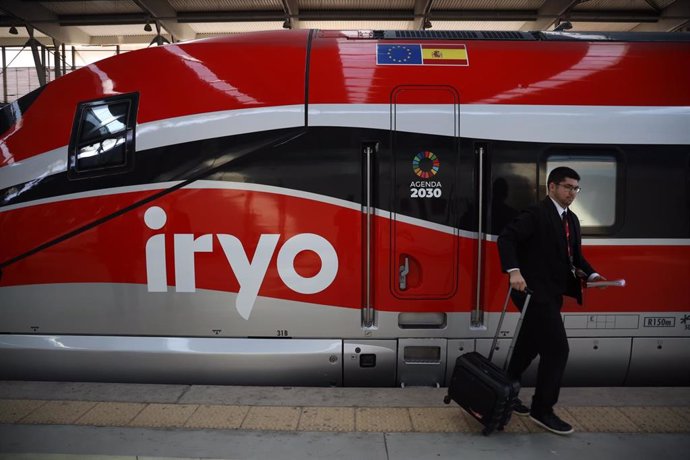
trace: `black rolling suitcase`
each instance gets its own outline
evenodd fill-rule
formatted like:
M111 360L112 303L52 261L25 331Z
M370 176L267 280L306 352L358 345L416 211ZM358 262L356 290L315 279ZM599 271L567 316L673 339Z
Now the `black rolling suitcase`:
M484 425L483 434L488 435L495 430L502 430L509 421L512 414L513 402L518 395L520 388L519 382L513 381L507 377L505 370L511 357L515 341L520 331L523 319L531 297L531 291L527 291L527 296L502 370L491 362L506 311L512 289L509 289L488 359L477 352L469 352L457 358L456 363L444 402L448 405L451 400L455 401L467 412Z

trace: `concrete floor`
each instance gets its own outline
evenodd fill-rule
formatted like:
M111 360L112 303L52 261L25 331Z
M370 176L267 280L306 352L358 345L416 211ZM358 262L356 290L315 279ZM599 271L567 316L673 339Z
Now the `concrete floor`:
M478 425L468 432L419 431L412 422L413 431L365 431L354 429L323 431L304 429L242 429L204 429L181 426L154 428L147 426L95 426L87 424L32 422L29 418L13 423L0 424L0 460L83 460L104 457L108 459L183 458L240 459L466 459L531 459L552 458L580 460L615 459L636 460L659 458L664 460L687 459L690 444L690 411L690 388L563 388L559 406L586 419L593 414L600 431L579 429L571 436L559 436L539 430L499 433L486 437L477 432ZM35 401L40 405L80 402L91 404L125 403L142 405L213 406L248 406L252 408L299 408L302 412L319 408L341 408L355 412L372 408L406 410L411 414L426 410L465 414L456 406L445 406L442 401L446 389L410 387L399 389L245 387L0 381L0 407L6 407L10 401ZM647 432L644 418L638 420L634 433L603 424L602 414L652 414L656 409L680 414L682 427L670 427L675 433ZM522 398L528 402L532 389L523 389ZM390 421L385 414L381 426ZM528 428L530 421L518 420Z

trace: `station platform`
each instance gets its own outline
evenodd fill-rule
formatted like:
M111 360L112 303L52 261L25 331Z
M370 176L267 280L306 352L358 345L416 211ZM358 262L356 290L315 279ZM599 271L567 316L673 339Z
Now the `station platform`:
M665 460L687 459L690 451L690 388L563 388L556 412L576 429L574 434L562 437L543 430L527 417L514 416L505 431L483 437L480 424L456 405L442 403L447 389L422 387L386 388L241 387L229 386L0 381L0 460L135 459L172 458L237 459L503 459L638 459L661 458ZM533 389L525 387L520 394L529 403Z

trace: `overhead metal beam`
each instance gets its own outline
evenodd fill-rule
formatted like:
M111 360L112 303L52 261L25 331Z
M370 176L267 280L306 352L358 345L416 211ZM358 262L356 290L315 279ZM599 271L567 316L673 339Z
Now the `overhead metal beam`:
M58 15L58 23L63 26L88 26L111 25L120 25L143 24L148 20L154 20L148 13L128 13L116 14L91 14L69 15Z
M58 17L39 3L31 2L25 2L17 0L3 0L0 4L0 10L11 16L22 21L27 26L31 27L56 40L62 43L77 44L90 44L90 36L79 29L75 27L61 27L58 23Z
M91 37L74 26L82 25L143 24L149 19L160 24L176 40L196 38L197 35L187 23L206 22L241 22L274 21L286 22L292 28L299 28L300 20L332 20L351 21L373 20L413 21L416 29L423 29L426 21L526 21L521 30L542 30L550 28L560 19L594 22L631 22L644 23L633 30L638 31L668 31L675 30L688 25L690 18L690 2L678 0L662 11L651 8L644 10L574 10L580 0L546 0L539 10L432 10L432 0L415 0L414 9L386 10L300 10L298 0L281 0L282 9L253 11L220 11L176 12L167 0L134 0L142 9L142 13L134 13L97 15L56 15L36 1L2 0L0 6L9 16L0 16L0 27L13 25L17 26L27 24L61 43L78 44L95 44L97 37ZM24 40L19 37L0 38L0 44L9 45ZM113 37L108 37L97 41L112 43ZM119 38L118 43L125 43Z
M546 0L539 9L537 13L537 19L526 23L521 27L520 31L533 31L546 30L551 27L571 8L580 3L580 0Z
M658 13L661 13L662 9L656 4L654 0L645 0L645 1L652 9Z
M532 21L537 19L538 15L536 10L433 10L430 15L430 19L434 20L455 21Z
M179 23L223 22L246 22L269 21L285 21L285 13L281 10L269 10L267 11L207 11L181 12L176 16ZM301 14L300 19L304 19L304 14Z
M3 93L3 98L2 102L6 104L10 101L8 101L8 93L7 88L8 90L7 73L7 63L6 50L4 46L1 47L2 67Z
M63 60L60 51L62 45L64 45L56 40L53 40L54 49L53 51L54 55L55 67L54 65L55 79L59 78L62 74L62 68Z
M580 22L655 22L659 20L659 14L654 12L642 11L626 11L624 10L618 11L614 14L610 13L603 13L597 10L576 10L567 15L567 19L573 22L579 21Z
M348 10L304 11L289 18L293 20L382 20L386 19L405 20L413 20L422 27L422 19L454 21L462 20L467 21L532 21L538 19L537 10L435 10L426 15L413 15L406 10L352 11ZM181 12L176 19L181 23L216 22L243 22L287 20L287 13L276 11L224 11L220 12L205 11L201 12ZM63 25L105 25L142 24L152 17L144 13L120 14L59 15L59 22ZM598 12L573 13L571 17L580 16L585 17L589 20L607 21L628 19L633 16L656 20L657 16L647 13L630 14L623 12L605 15ZM13 25L8 21L4 21L0 17L0 27ZM433 0L422 0L427 2Z
M282 0L283 9L285 14L285 22L283 26L285 28L296 29L300 29L299 21L300 23L299 14L299 5L298 0Z
M40 86L45 86L47 82L46 81L45 64L39 52L39 46L44 49L39 42L34 39L34 31L31 26L27 26L26 28L30 38L26 44L29 45L32 52L38 80Z
M134 0L142 9L145 12L150 14L152 19L156 21L173 36L176 41L181 40L190 40L196 38L196 34L192 28L188 25L180 23L177 18L177 13L167 0Z
M676 0L676 1L660 12L659 19L654 23L650 23L640 24L631 30L636 32L673 31L678 30L690 23L690 3L686 0Z
M429 16L431 9L431 5L433 0L415 0L414 11L414 24L413 28L416 30L425 30L426 26L430 26Z
M541 12L536 10L432 10L427 15L428 20L459 21L527 21L531 23L548 22L548 27L554 24L562 15L552 14L545 18L541 16ZM298 13L298 19L314 21L323 20L387 20L418 21L417 13L410 10L302 10ZM208 11L180 12L177 17L178 21L186 23L209 22L248 22L271 21L284 21L286 17L286 12L278 10L263 10L261 11ZM658 18L653 12L616 10L618 11L574 11L568 14L569 19L598 22L625 22L652 21Z
M414 11L405 9L407 10L302 10L300 14L300 19L305 20L403 20L410 21L414 20Z
M412 10L300 10L298 17L302 20L397 20L413 21L417 18ZM277 10L266 10L262 11L211 11L179 12L177 21L190 23L199 22L244 22L267 21L280 21L285 19L285 13ZM536 18L536 12L532 11L524 12L520 10L473 10L469 11L443 10L433 10L427 18L439 20L511 20L515 17L523 17Z
M152 39L152 35L136 35L114 36L93 36L91 45L113 45L136 44L146 44L150 43ZM162 37L172 42L172 37L167 34L162 34Z
M21 48L25 46L27 42L27 37L16 37L4 37L0 38L0 46L11 47L16 47ZM38 37L34 39L47 48L52 45L52 39L49 37Z

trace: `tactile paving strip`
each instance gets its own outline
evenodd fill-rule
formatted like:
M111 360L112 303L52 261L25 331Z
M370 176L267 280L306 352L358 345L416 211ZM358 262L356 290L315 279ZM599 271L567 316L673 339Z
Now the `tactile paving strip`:
M534 425L527 417L513 415L509 423L505 427L504 431L510 433L529 433L530 431L528 425Z
M298 428L299 431L322 431L345 432L352 432L355 428L355 412L354 408L340 407L310 407L303 408Z
M581 427L581 431L594 432L614 432L633 433L643 431L637 426L617 407L568 407L567 412L571 414Z
M250 408L249 412L241 426L242 429L253 430L276 430L289 431L296 430L300 416L300 408L294 407L278 407L264 406L260 407L256 406Z
M336 407L307 407L173 404L71 401L15 400L0 400L0 423L53 424L72 424L98 426L175 427L215 429L350 432L459 432L478 433L483 429L482 425L459 407L371 408ZM576 432L665 433L690 433L690 407L571 407L558 407L556 413L573 426ZM527 417L513 416L504 431L515 433L540 433L545 431Z
M690 422L690 407L674 407L672 408L671 408L673 412L678 414L688 422Z
M76 401L49 401L41 406L21 420L21 423L38 424L72 424L97 404L96 402Z
M417 432L467 432L471 431L470 426L466 418L464 412L455 408L410 408L409 410L413 428Z
M30 400L0 400L0 423L11 424L16 423L46 403L46 401Z
M238 429L241 425L248 413L250 408L249 406L230 406L208 405L201 405L186 422L185 427L194 428L229 429Z
M100 426L127 426L146 406L146 404L140 403L126 403L102 402L96 404L92 409L87 412L74 423L81 425Z
M129 426L146 427L182 427L191 416L198 406L194 405L178 404L149 404L130 422Z
M404 408L358 408L356 411L356 431L373 432L408 432L413 431L411 419L408 409Z
M652 433L669 433L690 432L690 422L680 415L669 408L663 407L621 407L620 411L624 413L634 424L641 428L642 431Z

